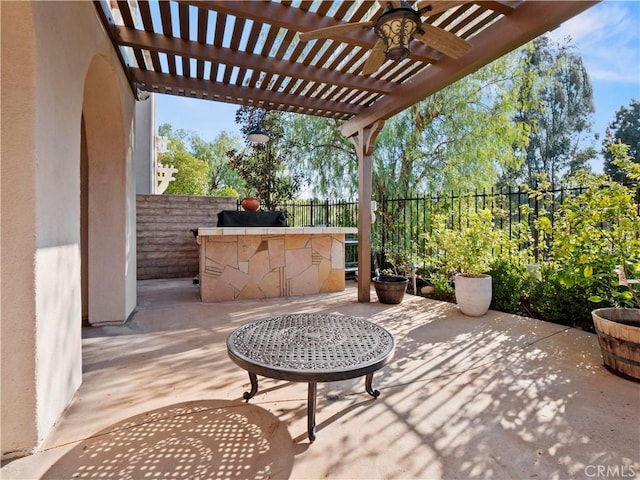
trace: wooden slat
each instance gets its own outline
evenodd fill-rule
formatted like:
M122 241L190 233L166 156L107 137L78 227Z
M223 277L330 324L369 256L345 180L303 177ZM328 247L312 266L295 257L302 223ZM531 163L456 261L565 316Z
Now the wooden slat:
M231 51L238 51L240 44L242 33L246 23L246 20L242 18L236 18L235 21L231 38L230 47ZM223 79L224 84L230 83L231 77L232 72L233 74L233 68L227 67L224 74ZM238 76L240 83L242 79Z
M138 3L143 25L144 30L148 32L154 32L152 18L150 8L148 2L140 2ZM156 71L161 71L161 66L159 58L157 52L150 52L153 68Z
M393 86L388 82L356 76L314 67L309 67L299 64L283 60L271 59L267 61L262 57L238 51L233 53L231 50L210 45L201 45L196 42L187 42L178 38L171 38L133 29L123 27L118 30L120 44L138 48L164 52L170 55L187 55L193 58L200 58L222 63L230 62L234 65L256 70L280 74L286 72L293 77L303 79L307 81L330 82L350 88L370 90L379 93L390 93Z
M481 21L476 23L473 27L468 29L465 33L465 37L468 38L485 28L489 25L500 18L500 14L496 13L492 13L492 14L486 17Z
M289 29L285 34L282 40L279 48L274 57L279 60L282 60L287 51L289 46L293 40L295 33ZM273 73L266 73L264 79L260 88L266 89L272 81L273 77Z
M469 36L468 30L473 27L473 25L480 21L482 16L488 11L481 8L477 8L461 20L457 22L453 28L449 29L450 33L455 33L459 35L461 31L465 30L465 34L460 38L468 38Z
M216 15L216 25L214 34L213 45L217 47L222 47L224 35L224 31L227 15L219 12ZM215 81L218 75L218 72L220 68L218 62L212 61L211 65L210 74L210 80Z
M254 52L256 46L259 39L260 29L259 25L254 22L251 29L245 51L250 54ZM247 69L245 68L240 68L239 73L239 77L242 78L246 77Z
M336 54L336 49L332 49L333 55L332 54L333 59L331 63L328 68L333 71L339 71L344 72L345 68L344 67L340 68L340 64L342 64L349 54L350 55L354 51L348 48L343 48L340 52ZM363 56L368 49L362 49L353 56L359 57Z
M360 113L362 109L350 104L317 99L297 97L279 93L266 91L259 89L254 89L205 81L194 78L186 78L160 73L135 69L133 74L135 81L145 85L147 90L154 91L153 85L160 89L169 88L175 91L181 90L186 91L191 90L206 93L213 100L226 97L233 98L236 103L243 103L239 100L251 100L255 102L259 102L289 105L307 110L321 110L350 116Z
M189 6L184 4L178 4L179 10L179 14L180 36L183 40L189 41L189 30L190 26L189 15ZM183 75L188 77L191 75L190 70L190 65L189 58L183 54L182 59L182 67Z
M201 44L206 44L206 39L208 27L208 11L200 8L198 10L197 41ZM198 59L196 63L196 77L199 79L204 79L204 62L202 59Z
M162 31L165 36L169 37L173 37L173 31L171 17L171 13L170 6L168 1L159 2L160 11L162 27ZM169 71L172 75L176 75L175 55L168 55L167 59ZM148 49L152 51L154 50Z
M123 0L119 0L117 3L124 25L131 28L135 28L134 20L127 1ZM133 53L137 64L140 69L147 70L146 62L142 53L139 49L134 49Z

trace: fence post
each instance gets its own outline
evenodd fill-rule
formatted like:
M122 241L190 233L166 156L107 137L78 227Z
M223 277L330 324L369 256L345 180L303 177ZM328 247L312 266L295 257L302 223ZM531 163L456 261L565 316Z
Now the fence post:
M329 217L329 201L327 198L325 201L325 222L324 222L326 226L330 226Z
M534 249L534 254L535 264L539 263L539 231L536 225L536 221L539 216L539 200L536 198L534 198L534 212L532 225L533 227L533 236L535 248ZM538 188L536 183L536 189Z

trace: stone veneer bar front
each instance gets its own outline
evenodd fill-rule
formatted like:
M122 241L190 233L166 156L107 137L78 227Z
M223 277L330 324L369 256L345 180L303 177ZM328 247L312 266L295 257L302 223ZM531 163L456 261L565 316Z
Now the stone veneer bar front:
M216 302L237 299L250 299L290 296L341 291L345 289L345 234L357 234L357 228L318 227L215 227L217 228L198 228L200 297L202 302Z

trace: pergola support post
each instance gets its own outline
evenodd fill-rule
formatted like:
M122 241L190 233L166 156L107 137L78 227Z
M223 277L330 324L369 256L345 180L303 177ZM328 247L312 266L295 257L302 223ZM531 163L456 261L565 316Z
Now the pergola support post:
M371 267L372 219L371 203L372 199L372 175L373 155L375 140L384 125L384 120L380 120L367 127L359 129L357 134L349 138L350 142L354 145L358 159L358 265L358 303L370 303Z

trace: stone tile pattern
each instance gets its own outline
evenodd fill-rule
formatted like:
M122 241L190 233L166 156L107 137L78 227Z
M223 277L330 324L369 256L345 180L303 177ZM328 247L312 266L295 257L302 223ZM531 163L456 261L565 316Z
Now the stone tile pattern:
M217 225L217 215L221 210L237 210L237 200L233 197L217 197L166 195L147 195L139 194L136 199L137 259L137 280L168 278L193 277L198 273L199 263L199 255L198 246L190 229Z
M201 236L200 276L200 293L202 302L216 302L237 299L252 299L274 297L283 297L345 290L344 234L293 234L281 235L241 235Z

